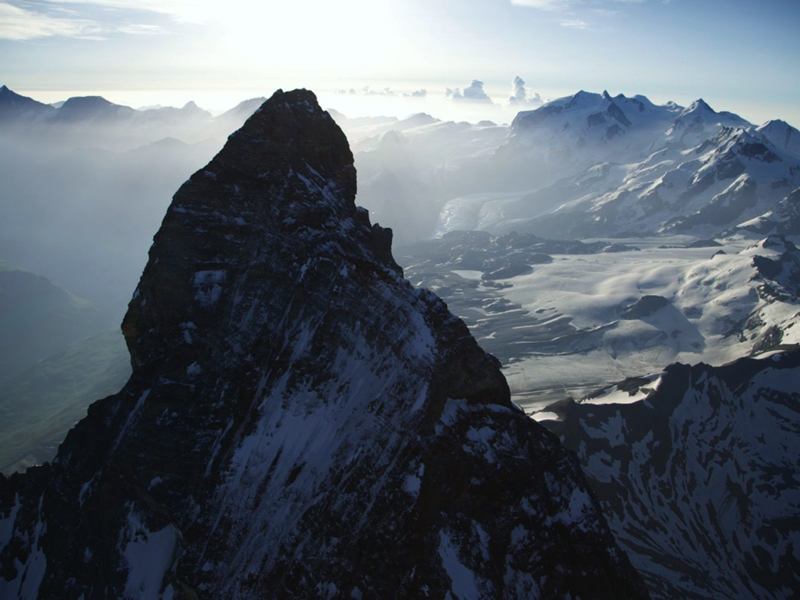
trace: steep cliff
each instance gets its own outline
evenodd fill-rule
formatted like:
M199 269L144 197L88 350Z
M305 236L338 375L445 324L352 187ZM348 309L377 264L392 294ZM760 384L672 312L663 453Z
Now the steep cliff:
M391 256L391 232L370 224L366 211L355 208L356 174L345 137L309 91L277 92L230 138L222 151L178 190L150 249L150 258L122 325L135 371L122 392L91 405L88 416L70 432L53 463L0 481L0 593L1 597L250 598L537 598L608 598L647 597L640 579L614 541L572 455L512 404L497 361L480 349L465 327L433 293L412 288Z

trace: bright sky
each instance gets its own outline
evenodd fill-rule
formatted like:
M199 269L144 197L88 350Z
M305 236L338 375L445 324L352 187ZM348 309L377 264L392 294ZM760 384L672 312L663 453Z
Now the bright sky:
M684 105L701 96L715 109L732 111L755 123L780 117L800 128L800 0L267 0L261 3L245 0L0 0L0 84L48 103L74 95L100 93L113 101L131 104L181 104L192 99L208 109L223 110L248 97L271 94L275 88L307 87L316 91L331 106L360 112L415 112L414 103L397 95L425 88L428 97L414 100L421 110L435 113L455 103L443 97L446 88L465 88L476 78L496 103L507 103L513 77L522 77L527 93L553 99L582 90L645 95L657 103L673 100ZM357 93L337 96L335 90L352 88Z

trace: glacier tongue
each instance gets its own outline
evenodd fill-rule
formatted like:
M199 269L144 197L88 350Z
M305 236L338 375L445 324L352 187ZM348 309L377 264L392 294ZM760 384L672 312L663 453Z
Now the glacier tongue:
M374 225L354 203L356 180L352 156L343 135L310 91L277 92L231 137L223 150L178 190L151 247L149 260L122 326L135 370L122 392L97 402L68 436L53 463L0 481L1 584L16 590L37 557L38 597L289 598L378 597L512 598L517 597L646 598L643 583L615 543L573 455L511 403L497 360L482 351L459 319L432 293L412 288L391 256L391 232Z

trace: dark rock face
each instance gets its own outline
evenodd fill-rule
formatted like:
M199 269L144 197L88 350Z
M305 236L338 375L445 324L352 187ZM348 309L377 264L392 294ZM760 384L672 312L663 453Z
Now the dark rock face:
M655 295L645 295L633 304L627 306L622 313L621 318L629 320L640 319L651 316L661 309L669 305L669 301L663 297Z
M762 282L757 289L758 295L769 303L776 300L787 301L795 301L800 295L800 252L796 246L783 235L771 235L755 245L776 251L772 258L759 255L753 256L752 261L757 273L755 277Z
M800 351L795 347L762 359L741 359L723 367L670 365L658 382L629 380L617 388L633 394L643 391L641 400L619 404L576 403L570 400L547 408L561 415L562 420L545 422L578 455L617 538L644 577L654 598L774 599L796 597L800 592L800 552L795 541L800 531L797 508L800 497L800 429L797 418L800 413Z
M165 598L443 598L646 598L643 584L615 544L573 456L562 450L556 439L513 406L496 360L484 352L439 298L406 282L391 253L391 232L370 224L366 212L355 207L356 176L345 137L309 91L277 92L230 139L222 151L178 191L151 248L150 259L122 324L135 372L122 392L91 405L88 416L71 431L53 463L0 481L0 595L4 597Z

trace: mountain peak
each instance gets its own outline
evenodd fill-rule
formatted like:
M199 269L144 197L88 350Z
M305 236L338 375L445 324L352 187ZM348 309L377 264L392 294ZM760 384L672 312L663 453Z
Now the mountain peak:
M100 96L75 96L67 99L57 110L53 119L62 123L73 122L85 122L89 121L104 122L123 121L133 116L137 112L129 107L115 104Z
M18 94L10 89L5 84L0 89L0 119L5 120L11 120L20 119L24 120L33 119L43 116L48 116L53 112L53 108L28 97Z
M101 96L93 95L88 96L74 96L67 99L62 106L110 106L114 104Z
M149 259L122 326L135 370L122 392L95 403L61 446L53 464L0 483L0 515L13 515L0 542L8 590L23 589L26 597L89 597L100 588L107 597L173 596L243 599L258 597L492 597L515 596L644 598L647 590L615 543L574 457L511 402L498 360L482 351L466 327L433 293L410 286L391 257L390 233L370 223L366 211L355 208L356 174L346 137L309 91L277 92L231 137L218 155L178 190L149 251Z
M692 103L684 112L687 114L697 112L709 112L713 114L717 114L701 97Z
M155 237L150 261L139 285L142 289L167 285L171 274L166 266L175 262L174 252L186 256L185 252L177 249L186 243L172 234L172 226L185 230L187 237L195 227L211 228L190 223L187 216L200 212L223 216L226 222L253 224L254 215L260 215L256 233L249 227L234 227L228 236L273 235L313 245L317 255L326 255L326 248L335 248L362 262L395 273L403 272L391 256L391 230L370 226L365 215L355 207L356 173L347 139L328 113L320 108L313 93L305 90L286 92L278 90L230 137L224 147L205 168L193 175L176 193L162 229ZM164 316L154 298L145 304L133 300L123 325L135 365L159 356L164 329L156 322ZM191 312L197 298L192 286L217 288L196 283L199 260L190 257L177 266L188 278L185 304L170 307L177 313ZM240 254L223 239L218 244L233 256ZM211 260L207 269L228 273L216 261Z

